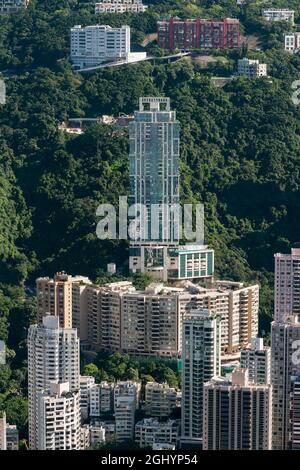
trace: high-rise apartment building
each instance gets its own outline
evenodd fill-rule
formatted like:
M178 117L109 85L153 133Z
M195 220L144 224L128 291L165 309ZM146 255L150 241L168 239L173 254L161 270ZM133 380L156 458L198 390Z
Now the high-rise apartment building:
M238 60L238 75L240 76L244 76L248 78L259 78L265 76L267 76L267 64L263 63L260 63L259 60L252 60L247 58L243 58Z
M81 431L80 424L81 420L80 411L80 400L78 391L70 391L70 386L69 382L61 383L50 382L49 389L38 392L38 412L36 416L36 426L37 430L36 441L36 446L37 450L81 450Z
M170 98L158 97L141 97L139 104L139 110L134 112L134 120L129 123L129 140L130 146L129 161L130 183L130 198L131 204L136 204L136 213L131 215L138 217L141 208L141 226L132 229L130 247L129 267L132 272L148 273L153 277L164 281L191 278L204 278L213 276L214 264L213 250L209 249L196 240L194 245L188 244L180 246L180 225L179 186L180 125L176 118L176 112L170 109Z
M192 312L186 315L183 322L183 344L182 367L182 409L181 432L181 441L182 445L188 444L200 446L202 441L203 403L203 384L214 377L220 375L221 332L220 317L206 310L201 310Z
M173 50L212 49L228 49L240 47L240 24L238 19L226 18L221 20L193 19L181 19L177 17L171 17L157 22L158 30L158 45L163 48Z
M29 0L0 0L0 14L9 14L18 12L18 11L26 9L29 3Z
M289 449L294 450L300 450L300 376L292 377L291 384L290 407L290 428L289 445Z
M300 323L294 315L290 315L285 317L281 322L276 321L271 324L271 381L273 388L273 450L285 450L289 448L290 428L291 385L292 381L292 377L299 375L300 371L299 347L300 343Z
M146 289L145 293L139 292L128 294L123 294L121 302L121 351L131 354L167 357L176 357L181 349L181 317L176 296L169 295L162 291L162 285Z
M143 4L141 0L104 0L98 3L95 3L95 14L108 13L123 13L127 12L134 13L138 13L145 12L148 6Z
M99 418L108 415L112 415L114 408L114 384L106 382L107 381L103 381L99 384L96 384L91 388L90 393L90 416L93 418Z
M57 273L53 279L45 278L37 278L37 296L39 319L48 311L53 315L59 316L61 326L68 324L71 316L73 328L77 328L81 340L86 341L94 350L119 351L137 355L164 357L177 357L181 355L182 347L182 320L185 313L192 309L206 308L219 314L222 318L221 347L223 357L237 355L242 347L246 347L258 331L259 286L255 285L244 287L242 283L223 281L212 281L205 288L188 282L184 288L168 287L159 283L150 285L143 291L136 290L130 281L125 281L96 286L91 285L89 279L82 276L73 277L64 273Z
M75 66L80 68L96 66L102 63L114 61L126 60L130 51L130 27L125 25L118 28L113 28L108 25L94 25L83 27L80 25L75 25L71 30L71 60L74 65Z
M271 384L271 348L263 345L263 338L254 338L249 345L241 350L241 355L240 364L242 369L248 369L249 375L249 380L255 383L260 384Z
M89 344L96 350L120 351L136 355L166 357L176 357L181 356L182 348L182 323L185 313L193 309L205 308L219 314L222 320L221 327L221 350L223 356L237 356L241 348L246 346L258 332L259 286L255 285L244 287L242 283L216 281L205 287L190 283L186 287L178 288L165 286L161 284L152 284L143 291L137 291L130 282L114 283L100 287L88 287L88 330Z
M181 401L181 392L180 392L174 388L172 388L166 383L147 382L145 389L145 414L154 418L165 418L169 416L173 410L177 408Z
M121 301L123 293L128 293L136 291L131 282L126 281L122 281L95 287L88 287L87 296L88 343L95 349L101 349L109 351L121 351Z
M64 328L77 328L78 334L81 340L87 340L87 331L88 327L87 320L86 304L87 286L92 283L86 276L71 276L62 271L55 274L53 279L46 277L37 278L36 283L38 317L39 323L42 323L43 317L47 314L59 317L60 326Z
M270 450L272 442L272 386L269 384L254 384L248 380L248 373L247 369L236 369L232 374L232 381L220 378L213 379L204 385L203 414L203 450Z
M139 405L139 401L141 385L138 383L128 381L126 382L118 382L114 388L114 408L116 441L117 443L129 441L133 440L134 436L135 416L135 412Z
M120 443L128 441L133 441L134 435L134 426L135 420L136 402L134 396L117 396L115 399L114 409L115 411L115 422L116 442Z
M295 53L299 52L300 48L300 32L290 32L285 34L285 49L286 51L291 53Z
M76 330L71 328L60 328L58 316L44 316L43 325L31 325L28 334L28 392L29 414L29 443L31 449L38 449L38 394L48 390L51 382L69 382L71 392L79 392L79 384L80 365L79 356L79 341Z
M87 419L90 415L91 407L91 390L96 386L95 382L95 378L92 376L80 376L80 402L81 416L83 421Z
M294 25L294 17L295 13L293 10L283 9L266 9L265 11L264 9L262 14L265 19L270 22L283 21L287 21Z
M290 316L290 315L298 317L300 320L300 248L292 248L291 253L289 254L284 254L278 253L274 255L275 259L275 278L274 293L275 315L275 320L279 321L283 321L286 315Z

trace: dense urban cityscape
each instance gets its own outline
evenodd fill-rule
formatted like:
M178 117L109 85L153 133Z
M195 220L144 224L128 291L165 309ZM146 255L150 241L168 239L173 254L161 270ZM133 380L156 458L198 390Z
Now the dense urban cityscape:
M0 202L1 252L0 273L0 450L87 450L102 451L129 450L195 452L229 450L300 450L300 336L299 137L299 118L300 58L300 2L239 0L189 2L178 0L143 4L142 0L106 0L79 5L76 0L45 4L39 0L0 0ZM46 29L33 47L25 34L36 27ZM61 31L63 45L52 31ZM13 40L19 27L21 40Z

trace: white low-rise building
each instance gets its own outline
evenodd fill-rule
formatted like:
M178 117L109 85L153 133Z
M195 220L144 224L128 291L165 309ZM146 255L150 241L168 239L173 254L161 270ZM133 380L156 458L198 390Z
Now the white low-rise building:
M247 58L243 58L243 59L238 60L238 75L241 76L245 76L249 78L257 78L265 76L267 76L267 64L263 63L260 63L259 60L252 60Z
M290 32L286 34L285 35L285 50L288 52L293 53L297 53L300 49L300 32Z
M90 439L91 445L104 444L105 444L106 441L105 434L106 433L105 428L101 425L93 425L91 426L90 427Z
M29 0L0 0L0 14L6 14L15 13L19 11L19 10L26 9L29 3Z
M140 13L145 11L149 6L143 5L142 0L104 0L95 4L95 14L108 13L123 13L127 12L134 13Z
M266 20L271 22L276 21L287 21L291 22L292 25L294 25L294 17L295 13L293 10L283 9L267 9L262 12L263 16Z
M175 450L176 446L171 444L161 443L153 443L152 448L154 450Z
M168 444L176 447L177 442L179 438L179 428L180 422L176 420L160 421L154 418L147 418L143 420L138 422L135 427L135 442L141 447L152 447L155 443L164 444Z

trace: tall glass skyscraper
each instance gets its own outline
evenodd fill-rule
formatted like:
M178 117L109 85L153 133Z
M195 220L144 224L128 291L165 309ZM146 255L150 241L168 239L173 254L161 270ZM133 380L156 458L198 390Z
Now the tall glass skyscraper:
M180 245L181 210L179 204L180 124L176 118L176 112L170 109L170 99L163 97L141 97L139 104L139 110L135 112L134 119L129 126L130 151L129 158L130 182L130 201L131 205L135 204L130 215L136 219L140 218L141 224L132 222L131 227L130 257L129 262L131 271L151 274L155 278L163 280L208 277L213 276L214 252L201 244Z

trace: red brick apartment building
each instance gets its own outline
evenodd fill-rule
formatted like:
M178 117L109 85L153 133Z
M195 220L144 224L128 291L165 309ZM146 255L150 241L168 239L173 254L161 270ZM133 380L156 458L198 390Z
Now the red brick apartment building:
M177 17L170 17L169 19L158 21L158 45L163 48L171 50L212 49L225 49L238 48L240 45L240 24L238 19L227 18L220 20L208 20L199 18L195 19L189 19L183 20Z

